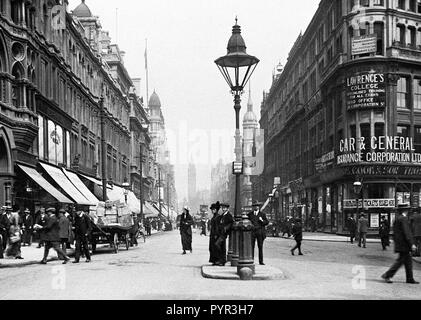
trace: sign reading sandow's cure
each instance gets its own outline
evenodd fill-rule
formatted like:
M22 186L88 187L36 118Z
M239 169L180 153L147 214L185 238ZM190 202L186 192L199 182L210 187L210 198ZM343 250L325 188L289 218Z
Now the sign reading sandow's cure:
M341 165L345 164L366 163L393 163L416 164L421 164L421 154L415 152L414 142L412 138L396 136L373 136L369 139L362 137L358 139L352 138L341 140L339 147L340 154L337 158L337 164Z
M385 108L386 102L386 88L385 75L382 73L361 73L346 78L346 98L347 110L380 108Z

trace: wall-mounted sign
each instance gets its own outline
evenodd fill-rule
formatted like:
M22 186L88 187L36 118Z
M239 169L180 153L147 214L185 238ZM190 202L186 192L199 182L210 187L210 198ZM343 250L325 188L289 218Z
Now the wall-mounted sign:
M395 199L364 199L364 201L363 202L360 198L358 206L361 210L361 208L367 209L372 208L395 208ZM350 209L357 208L357 204L356 199L347 199L349 200L344 200L344 208L346 209Z
M414 164L421 164L421 154L415 152L414 143L412 138L401 137L397 136L374 136L369 139L363 137L358 139L353 138L341 140L339 146L339 150L341 154L337 156L337 164L342 165L346 164L367 163L391 163Z
M421 175L421 166L409 166L387 165L371 165L363 166L351 166L345 168L345 175L352 176L357 176L355 175L364 176L417 176Z
M352 55L359 55L371 53L375 53L377 50L377 35L375 34L372 34L368 35L360 36L352 38Z
M354 74L346 78L346 100L347 110L381 108L385 108L386 104L386 88L385 75L382 73L377 73L367 72L365 73L360 73Z
M333 151L330 152L315 160L315 167L317 172L321 172L326 170L328 167L334 163L335 156L335 152Z

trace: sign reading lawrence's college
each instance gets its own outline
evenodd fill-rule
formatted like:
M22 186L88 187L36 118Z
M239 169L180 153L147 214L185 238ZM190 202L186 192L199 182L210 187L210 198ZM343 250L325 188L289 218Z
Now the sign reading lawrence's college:
M372 73L369 72L365 73L359 73L346 78L346 104L348 110L362 109L385 108L386 104L386 88L385 75L382 73Z

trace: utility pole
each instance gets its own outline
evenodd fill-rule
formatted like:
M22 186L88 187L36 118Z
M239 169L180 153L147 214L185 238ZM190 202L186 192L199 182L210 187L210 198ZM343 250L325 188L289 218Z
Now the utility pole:
M160 164L158 164L158 195L159 209L161 216L162 214L161 197L161 171Z
M102 178L103 198L103 202L107 201L107 180L106 176L107 172L106 163L106 152L105 131L105 117L104 98L102 94L99 101L99 103L101 116L100 119L101 141L101 147L102 169Z
M168 206L167 204L168 210L168 220L170 220L170 184L169 175L167 172L167 196Z
M142 224L144 223L143 204L143 159L142 148L142 144L140 144L140 156L139 154L140 160L140 198L139 196L140 202L140 217Z

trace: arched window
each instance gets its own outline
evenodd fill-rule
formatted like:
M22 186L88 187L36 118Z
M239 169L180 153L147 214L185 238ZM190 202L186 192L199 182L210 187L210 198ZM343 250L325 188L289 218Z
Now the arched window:
M12 75L14 78L14 80L12 84L12 103L14 107L20 107L22 104L22 89L20 83L19 83L21 79L22 79L24 75L23 68L20 63L15 63L12 69Z

